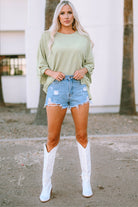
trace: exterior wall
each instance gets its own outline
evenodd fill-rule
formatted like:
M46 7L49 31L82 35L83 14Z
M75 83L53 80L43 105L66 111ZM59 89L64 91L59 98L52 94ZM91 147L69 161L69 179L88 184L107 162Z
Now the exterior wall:
M24 76L2 76L2 87L4 102L7 103L26 103L26 77Z
M0 50L0 55L4 55L25 54L25 32L23 31L3 31L1 32L0 32L1 34L0 43L1 47L0 45L1 52Z
M123 47L123 6L124 0L118 0L114 1L108 0L84 0L71 0L79 14L80 21L89 33L95 45L93 50L95 59L95 69L92 76L92 80L91 91L93 99L92 102L92 112L118 112L119 108L121 91L122 71ZM1 21L0 25L1 29L1 36L2 42L0 54L5 54L15 54L17 51L26 54L27 62L26 98L27 108L33 109L37 108L39 99L39 90L40 88L36 70L36 59L38 44L42 33L44 29L45 0L25 0L21 1L17 0L9 1L11 0L1 0L1 3L6 10L1 6L0 13ZM138 12L137 14L138 6L138 1L134 0L134 57L135 77L135 91L137 110L138 112L138 82L136 79L138 76L138 60L137 56L138 52ZM5 40L10 44L4 44Z
M1 30L3 31L7 31L11 30L18 31L18 30L23 31L25 28L26 23L27 9L27 0L21 0L23 1L15 0L1 0L0 3L0 15L1 23L0 21L1 26Z
M27 0L20 1L18 0L0 0L0 34L1 38L0 43L0 55L25 54L25 30L26 26L27 8Z
M0 55L24 55L25 53L25 31L26 27L27 7L27 0L20 1L18 0L0 0ZM3 76L2 79L2 86L4 102L7 103L26 103L26 78L25 76L21 76L17 75L19 76Z
M135 77L134 75L135 89L135 97L137 112L138 110L138 11L137 13L138 9L138 1L136 0L134 0L134 6L133 4L134 12L134 73Z
M39 99L39 93L40 87L39 80L37 76L37 72L36 67L37 62L36 61L38 44L42 33L44 29L44 18L45 4L45 0L28 0L28 5L27 3L28 11L27 21L26 34L26 50L27 76L27 89L26 93L27 103L27 108L28 108L32 109L37 108Z

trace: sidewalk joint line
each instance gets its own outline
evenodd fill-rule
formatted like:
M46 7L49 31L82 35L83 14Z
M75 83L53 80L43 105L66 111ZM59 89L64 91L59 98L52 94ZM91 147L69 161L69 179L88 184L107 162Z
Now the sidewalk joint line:
M120 138L125 137L123 138L128 137L138 137L138 133L134 133L132 134L102 134L92 135L88 135L89 140L90 139L97 138ZM33 138L19 138L13 139L15 138L11 139L13 138L0 139L0 142L12 142L16 141L14 142L19 141L36 141L47 140L47 137L35 137ZM61 136L60 139L63 140L70 140L75 139L75 136Z

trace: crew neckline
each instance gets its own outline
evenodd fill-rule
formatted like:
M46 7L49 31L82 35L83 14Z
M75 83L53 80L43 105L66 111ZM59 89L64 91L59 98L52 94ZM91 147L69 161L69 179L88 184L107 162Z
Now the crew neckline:
M68 35L66 36L71 35L72 35L76 33L77 33L77 29L75 32L67 34L66 33L56 32L59 34L64 35Z

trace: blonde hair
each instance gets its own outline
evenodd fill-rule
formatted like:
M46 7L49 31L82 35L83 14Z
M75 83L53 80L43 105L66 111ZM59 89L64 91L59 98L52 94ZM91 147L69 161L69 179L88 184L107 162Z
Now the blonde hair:
M64 0L60 2L57 6L54 13L52 24L49 29L50 33L50 37L51 37L48 45L50 52L52 47L52 46L54 42L54 37L60 28L60 23L58 17L62 8L64 5L68 5L72 8L74 19L73 24L72 22L72 27L75 32L76 30L82 35L86 36L91 40L92 46L93 47L94 45L91 39L90 38L89 34L85 31L83 27L80 23L78 15L76 10L72 3L69 1L64 1Z

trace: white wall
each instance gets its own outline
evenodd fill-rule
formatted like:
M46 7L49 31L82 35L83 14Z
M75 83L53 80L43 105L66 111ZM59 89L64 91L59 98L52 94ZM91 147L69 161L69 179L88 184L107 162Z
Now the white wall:
M4 32L0 32L1 33L0 44L0 55L4 55L25 54L25 32L23 31L2 31Z
M21 54L25 54L25 34L27 11L27 0L21 0L23 1L15 0L0 0L0 55L8 55Z
M0 30L5 31L14 30L18 31L20 30L24 30L26 25L27 7L27 0L0 0Z
M36 65L37 63L36 61L38 44L42 33L44 29L44 18L45 4L45 0L28 0L27 6L28 10L27 20L26 35L26 49L27 77L27 89L26 93L27 97L27 108L37 108L38 103L39 99L39 88L40 86L39 81L37 75Z
M134 0L133 9L134 7L134 74L135 90L135 98L137 106L137 112L138 110L138 11L137 13L138 9L138 1L136 0Z
M2 87L4 102L7 103L26 103L26 91L25 93L26 85L26 77L24 76L2 76Z

